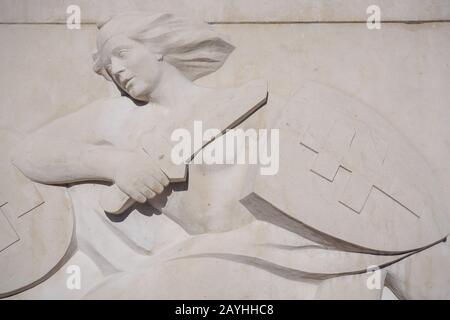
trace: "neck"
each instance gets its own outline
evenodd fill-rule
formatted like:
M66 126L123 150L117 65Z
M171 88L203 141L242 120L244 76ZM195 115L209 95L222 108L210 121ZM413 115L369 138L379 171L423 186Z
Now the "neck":
M159 80L158 84L149 97L149 101L157 103L163 106L168 107L174 110L186 109L186 106L193 104L196 99L201 95L210 92L212 89L205 88L197 86L191 81L185 77L174 67L168 64L165 64L164 69Z

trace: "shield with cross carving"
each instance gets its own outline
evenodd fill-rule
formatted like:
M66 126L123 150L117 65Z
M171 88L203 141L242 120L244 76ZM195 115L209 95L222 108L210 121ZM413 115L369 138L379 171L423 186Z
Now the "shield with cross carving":
M287 104L276 127L280 129L280 159L279 172L271 176L259 176L253 193L241 201L257 218L274 223L324 245L348 251L382 254L398 253L415 249L446 237L450 232L450 220L442 190L438 178L414 144L371 107L338 90L314 83L307 83Z
M0 178L2 182L0 186L0 274L0 298L9 296L36 285L50 276L66 261L65 257L70 254L74 225L74 219L70 200L64 187L48 186L34 183L27 178L17 169L13 166L10 160L10 152L22 137L19 133L9 130L1 129L0 134L2 149L0 156Z

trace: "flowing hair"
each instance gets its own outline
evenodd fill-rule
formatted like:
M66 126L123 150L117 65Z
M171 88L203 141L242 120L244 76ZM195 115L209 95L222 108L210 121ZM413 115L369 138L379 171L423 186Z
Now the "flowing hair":
M163 55L165 61L175 67L191 81L214 72L221 67L229 55L235 49L232 45L224 40L205 23L199 23L167 13L126 12L114 16L96 24L99 30L97 41L97 51L93 55L95 72L102 75L107 79L111 80L105 68L107 62L101 53L107 41L113 37L123 35L146 46L150 52Z

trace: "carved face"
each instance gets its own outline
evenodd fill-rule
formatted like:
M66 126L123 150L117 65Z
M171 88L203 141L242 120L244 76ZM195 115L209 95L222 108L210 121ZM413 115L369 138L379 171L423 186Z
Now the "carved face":
M150 52L145 46L138 42L130 39L124 36L116 36L109 40L103 49L102 53L106 63L105 68L115 83L123 90L135 99L142 101L148 101L149 97L160 81L162 70L162 64L157 55Z

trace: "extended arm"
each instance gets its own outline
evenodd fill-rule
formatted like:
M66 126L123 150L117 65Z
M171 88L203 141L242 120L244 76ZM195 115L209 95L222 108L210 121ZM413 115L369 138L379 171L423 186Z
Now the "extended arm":
M17 147L14 152L12 160L14 165L20 169L27 177L37 182L52 184L62 184L72 182L88 180L94 180L113 181L115 169L121 163L125 164L127 158L131 157L133 153L129 151L121 150L111 146L105 146L85 143L63 137L59 137L49 136L45 134L35 134L28 137L21 143Z
M121 190L137 201L143 202L154 197L156 193L160 193L169 182L164 174L141 150L131 150L119 148L109 141L107 132L116 124L109 122L107 128L102 129L101 118L105 116L105 107L100 104L85 108L73 114L60 118L32 133L17 146L12 155L12 163L33 181L49 184L62 184L79 181L98 180L115 182ZM119 130L120 125L115 129Z

